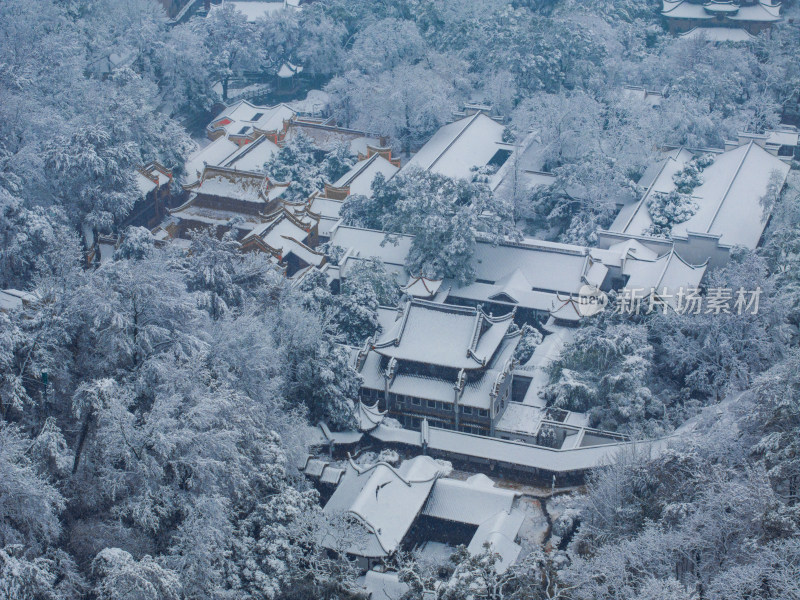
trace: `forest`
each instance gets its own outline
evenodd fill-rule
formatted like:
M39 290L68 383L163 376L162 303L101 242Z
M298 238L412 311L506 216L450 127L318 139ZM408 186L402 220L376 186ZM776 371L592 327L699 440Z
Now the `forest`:
M319 0L251 22L230 3L175 25L157 0L5 0L0 3L0 287L29 291L36 300L18 311L0 311L0 598L12 600L365 599L355 564L332 556L322 541L338 525L323 513L318 492L296 468L318 423L350 429L361 383L346 348L361 346L378 328L378 306L396 306L403 294L379 260L364 262L335 294L322 274L313 273L294 286L262 253L241 253L233 237L194 232L187 248L158 244L148 228L123 226L138 198L136 167L156 159L179 177L201 131L247 74L273 72L286 62L303 66L307 89L324 90L340 126L385 134L397 156L410 156L466 103L486 104L503 117L509 143L537 129L538 169L554 174L554 184L498 198L483 184L420 171L374 182L372 199L353 194L342 206L344 224L416 236L405 269L466 284L476 279L469 265L474 240L533 236L549 242L591 245L614 219L619 198L642 195L639 182L664 145L717 149L741 131L762 132L796 118L800 92L800 5L783 0L784 20L743 45L677 38L666 30L655 0ZM684 432L666 451L655 457L632 450L596 473L570 497L571 507L553 525L565 543L533 551L501 574L491 554L454 554L445 578L411 556L398 556L396 567L408 588L402 599L739 600L800 599L800 155L796 155L784 189L762 199L772 213L758 249L734 248L728 265L707 272L705 287L761 290L757 314L684 314L662 311L630 317L608 312L582 324L548 373L547 406L588 413L592 426L642 439ZM264 168L299 200L345 173L357 159L339 147L322 155L302 139L285 145ZM667 225L691 210L692 177L702 177L702 159L681 175L687 188L657 207ZM85 253L98 235L123 235L110 261L88 266ZM661 91L661 110L653 111L620 93L625 84ZM123 67L105 70L110 56L126 56ZM526 328L531 352L542 336ZM337 248L325 248L335 265Z

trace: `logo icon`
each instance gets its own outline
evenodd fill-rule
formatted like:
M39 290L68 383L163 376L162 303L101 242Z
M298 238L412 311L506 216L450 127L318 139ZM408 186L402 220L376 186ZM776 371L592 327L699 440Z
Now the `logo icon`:
M603 311L608 303L608 296L596 286L586 284L582 286L579 291L576 306L578 313L583 317L587 317L595 315Z

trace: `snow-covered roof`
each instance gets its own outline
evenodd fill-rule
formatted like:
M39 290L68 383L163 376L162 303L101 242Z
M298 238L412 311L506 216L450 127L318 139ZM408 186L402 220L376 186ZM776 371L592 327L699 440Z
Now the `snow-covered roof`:
M346 470L327 465L320 476L320 482L325 483L331 485L338 485Z
M766 132L767 136L766 143L767 145L788 146L794 147L800 145L800 132L795 128L786 127L778 130L770 130Z
M675 293L680 290L684 291L698 287L706 269L706 265L691 265L682 259L673 249L672 251L650 264L643 261L631 261L627 262L623 271L629 278L624 289L629 290L639 290L638 297L642 297L642 290L646 296L653 290L672 306L675 301Z
M766 194L773 174L777 174L782 185L791 169L787 164L752 141L745 145L716 155L713 163L702 172L703 183L692 191L692 198L698 207L697 212L688 220L673 227L672 236L682 238L691 233L719 236L720 243L728 246L741 245L752 249L756 247L766 225L766 221L761 200ZM675 189L673 178L694 156L684 148L671 153L664 162L658 175L631 213L622 220L619 216L611 227L610 231L638 236L643 234L652 223L647 205L654 192L667 193Z
M645 246L637 240L632 239L628 239L612 245L607 249L611 252L618 253L620 257L631 257L647 261L653 261L658 258L658 254L651 249Z
M453 522L479 525L500 511L511 511L517 492L496 488L494 482L483 474L471 476L467 481L445 478L437 480L423 509L422 514Z
M360 431L370 431L379 425L383 420L386 413L385 411L381 412L378 408L377 401L374 405L369 406L359 401L356 408L356 418Z
M478 371L474 370L462 383L458 401L459 405L485 410L490 410L493 395L497 390L497 384L510 375L513 355L520 338L521 331L504 336L488 363ZM413 364L400 361L393 369L388 381L388 392L399 396L410 397L439 402L450 405L454 404L459 377L452 371L450 375L442 374L437 376L420 374ZM383 390L387 381L387 360L381 356L380 351L374 349L368 352L360 365L356 364L362 379L362 386L370 389ZM398 322L391 318L390 312L387 308L382 324L383 331L391 331Z
M426 400L437 401L452 404L454 400L454 394L455 378L449 380L445 378L421 375L414 373L399 372L392 379L390 385L390 392L398 395L419 398ZM488 394L479 408L487 408L489 403ZM373 352L373 356L379 356Z
M469 285L459 286L449 279L442 284L450 288L449 296L475 302L490 302L547 312L557 307L561 296L577 295L591 266L587 247L541 241L528 238L521 241L509 241L496 244L480 241L476 244L472 264L477 278Z
M252 142L243 145L228 156L220 164L222 166L239 170L255 172L265 172L264 166L266 162L274 156L279 150L278 146L265 136L261 136Z
M380 572L373 570L369 570L364 576L363 585L369 595L369 600L400 600L409 590L409 586L399 580L397 572Z
M447 305L414 299L407 303L403 314L387 332L383 333L373 346L376 352L386 357L430 364L459 369L473 370L485 367L494 355L513 322L513 313L498 317L493 317L476 308Z
M11 288L0 290L0 310L5 311L10 311L20 309L26 304L34 302L38 298L36 294L32 292L26 292Z
M515 562L521 551L521 546L514 542L525 519L524 513L519 509L501 510L481 523L467 548L471 555L476 555L485 551L485 545L489 546L490 550L500 555L500 560L494 565L498 573L503 573Z
M333 230L339 222L339 215L343 202L338 200L316 197L308 204L308 211L319 216L318 236L329 238Z
M403 292L414 297L424 299L431 299L441 287L442 280L432 280L420 275L416 277L411 278L407 284L402 289Z
M198 194L227 198L243 202L261 204L267 202L268 181L265 175L253 172L241 171L219 167L206 166L199 181L192 185L186 187Z
M509 403L496 427L497 430L511 433L532 436L538 433L542 420L545 416L545 410L538 406L516 402L509 402Z
M263 219L257 215L247 214L236 211L213 208L194 204L196 196L192 196L189 201L179 207L170 210L170 215L176 219L191 221L213 226L225 226L236 220L236 228L239 230L248 231L262 223ZM160 235L169 237L169 233L162 229Z
M738 12L729 16L731 20L761 22L776 22L781 20L781 2L764 2L763 0L751 5L740 6ZM719 2L714 3L719 5Z
M239 146L224 136L216 139L209 144L190 155L186 162L185 167L186 174L184 182L187 186L199 180L206 165L213 166L218 166L223 164L227 158L238 150Z
M519 142L513 146L513 153L491 178L490 185L496 196L510 200L518 194L539 186L552 184L555 178L554 174L542 171L545 163L544 158L544 149L539 131L533 129Z
M676 19L699 20L710 20L719 15L734 21L759 22L773 22L781 20L780 11L780 4L775 4L764 2L758 2L754 4L742 6L737 2L726 0L711 0L702 4L693 3L686 0L663 0L662 14L667 18Z
M437 131L434 135L408 162L403 168L403 172L417 168L455 178L472 179L472 167L482 167L488 164L498 151L502 149L510 150L509 146L503 143L503 126L480 111L472 115L444 126Z
M753 140L758 144L772 150L784 147L795 148L800 141L800 133L795 126L783 125L779 129L773 130L767 130L763 133L747 132L738 132L736 141L725 140L725 145L726 149L731 149L748 143ZM784 157L784 159L789 159L792 157Z
M379 172L388 180L400 169L380 155L376 153L370 157L357 163L346 173L335 182L333 186L338 188L349 187L349 193L363 195L368 197L372 196L371 184Z
M137 169L135 176L136 183L142 195L145 196L157 188L167 184L171 181L171 173L164 167L157 162L153 161Z
M459 401L460 405L486 410L490 410L493 395L497 390L495 385L510 375L512 359L522 332L511 334L503 339L488 368L481 373L478 378L467 378Z
M290 62L284 62L277 72L277 77L285 79L290 78L302 72L304 67L296 65Z
M348 549L350 553L360 556L373 557L387 556L395 551L420 513L436 480L442 471L442 466L428 456L419 456L403 462L398 469L383 462L364 467L349 461L343 478L323 510L328 515L346 514L355 517L364 527L366 534L363 539L354 540Z
M396 320L402 311L398 312L398 308L394 307L380 306L378 308L378 318L380 330L386 332Z
M363 433L356 431L351 431L347 430L343 431L332 432L324 422L319 424L319 428L326 442L332 442L335 444L348 445L357 444L363 437ZM305 474L309 474L307 469Z
M623 265L641 262L637 272L655 283L659 281L663 267L663 263L656 263L657 254L637 241L631 240L619 243L606 250L526 238L518 241L503 241L496 244L489 241L477 240L471 263L476 277L472 283L462 286L451 280L444 280L438 287L426 280L425 285L413 278L406 285L406 292L421 297L431 297L427 294L434 287L445 296L475 302L489 302L546 312L558 310L566 297L577 296L586 283L601 287L610 267L622 269ZM350 262L374 256L382 260L389 270L405 273L403 266L413 238L409 236L399 236L400 245L394 246L390 242L381 247L386 233L337 225L331 235L331 242L349 251L340 262L345 278ZM570 318L576 321L579 317L576 311ZM559 318L567 318L566 313Z
M663 94L657 91L649 90L641 86L627 85L623 85L622 90L623 96L643 102L652 107L660 106L663 99Z
M306 264L318 267L322 265L325 260L325 255L311 248L302 242L289 236L282 236L281 256L285 258L290 255L294 255Z
M304 241L308 238L310 226L285 209L281 209L261 224L254 227L250 233L241 240L243 245L257 238L281 258L285 258L288 254L293 254L306 263L319 267L324 261L324 254L320 253L306 245Z
M628 240L614 245L607 249L590 248L526 238L520 241L503 241L499 243L478 239L471 263L477 278L470 284L462 286L451 280L444 281L439 288L445 290L443 296L474 302L488 302L521 307L545 312L558 310L565 298L577 295L586 283L599 287L603 284L609 269L613 267L620 269L626 264L641 261L636 272L656 285L662 276L663 263L656 263L658 255L638 241ZM331 241L347 251L340 264L345 277L351 261L374 256L382 260L388 268L407 278L403 266L413 238L409 236L399 236L400 246L387 243L382 247L386 233L338 225L333 231ZM693 155L687 150L674 151L665 164L674 164L674 168L665 170L670 174L680 169L680 162L691 159ZM420 283L412 278L407 285L407 291L414 292ZM703 271L695 272L690 279L699 281ZM424 293L429 298L430 286L426 282ZM576 311L570 318L576 321L579 317ZM654 184L659 180L659 171L654 178Z
M332 229L330 243L350 251L340 262L342 276L346 277L351 261L365 260L374 257L380 259L389 270L399 273L404 272L404 265L414 236L398 234L392 234L388 241L386 232L352 227L339 224Z
M137 171L135 177L136 184L140 191L142 196L146 196L146 195L154 190L159 185L141 173Z
M669 438L643 442L618 442L601 445L588 446L566 449L553 449L517 441L513 441L443 429L431 426L428 431L427 448L432 452L439 452L450 456L487 461L530 469L539 469L554 473L565 473L589 470L611 464L622 449L634 447L651 455L656 455L666 448ZM417 447L422 447L420 432L390 427L382 423L368 435L384 443L394 443Z
M319 196L315 196L309 204L309 211L310 211L324 218L332 219L336 222L339 218L339 215L343 202L342 200L328 198Z
M271 107L254 105L246 100L241 100L224 109L207 127L207 131L211 134L221 131L226 134L236 136L253 136L255 129L266 132L283 130L284 123L296 115L295 111L289 106L285 104L279 104Z
M688 39L701 39L713 42L747 42L756 38L744 29L732 27L696 27L680 35L680 37Z
M378 147L381 145L381 141L378 137L364 136L359 136L350 140L349 146L351 153L356 154L367 155L369 147Z

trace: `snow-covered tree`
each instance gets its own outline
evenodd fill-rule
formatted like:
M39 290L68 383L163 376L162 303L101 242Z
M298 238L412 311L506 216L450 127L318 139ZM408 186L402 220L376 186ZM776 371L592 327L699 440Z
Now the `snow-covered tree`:
M514 358L519 364L523 365L529 361L538 345L542 343L543 337L540 331L528 324L524 324L522 328L522 334L518 345L514 353Z
M387 270L383 262L376 258L356 261L354 265L348 268L346 280L342 283L342 292L346 294L351 293L351 290L358 290L369 289L374 293L379 304L383 306L396 306L400 299L399 289L396 277Z
M375 334L379 327L377 312L379 304L377 295L371 286L354 284L348 281L343 293L336 297L337 301L337 309L335 319L336 324L339 330L344 336L347 343L358 346L368 337Z
M443 57L439 66L430 59L412 64L403 63L391 70L387 70L371 75L352 70L332 79L325 89L331 96L332 107L347 126L389 136L396 151L407 152L420 146L440 127L446 123L452 112L457 106L458 91L456 86L462 83L457 73L465 71L465 65L455 59ZM392 107L391 111L384 110L388 102Z
M59 514L65 507L64 499L57 489L42 476L26 454L31 443L16 427L4 422L0 422L0 494L0 547L11 546L19 544L26 548L40 549L55 541L61 530Z
M115 260L128 259L141 260L150 257L154 254L155 242L154 237L148 229L143 227L128 227L125 231L121 244L115 251L114 256Z
M92 230L109 231L111 227L127 215L140 194L135 184L133 175L139 159L136 145L129 141L119 141L110 130L99 126L89 126L67 137L56 137L46 147L45 158L49 171L57 187L56 195L69 215L76 228L86 227Z
M668 193L661 193L657 192L653 194L647 208L653 223L644 233L656 237L669 237L674 226L689 220L696 212L698 207L689 195L676 190Z
M785 322L788 308L775 291L774 281L768 277L765 261L748 250L734 251L727 267L711 272L705 284L708 290L729 290L730 305L717 313L707 307L697 315L693 311L654 313L650 327L659 342L654 358L656 370L688 397L720 400L728 393L747 388L758 373L771 366L782 354L789 332ZM748 303L754 300L758 296L758 309L754 304L747 310ZM736 303L739 298L743 302L737 310Z
M313 193L323 189L325 182L333 182L346 172L354 162L354 158L349 154L349 147L345 144L338 145L327 154L319 149L310 138L301 133L294 137L276 153L271 158L265 165L265 170L272 180L282 182L292 182L283 196L286 200L305 201Z
M210 58L210 75L222 84L222 101L228 100L228 91L231 79L242 75L245 70L256 70L264 59L263 51L259 44L253 42L257 39L254 26L248 22L246 16L235 8L234 4L224 4L213 9L206 19L195 20L193 24L198 28L205 41L205 51Z
M77 566L67 553L60 550L53 550L34 558L28 558L20 545L10 545L0 549L0 595L9 600L49 599L60 600L76 600L85 596L88 589L84 578L79 574Z
M25 288L35 275L50 275L68 260L76 264L81 260L80 244L76 232L67 225L66 214L56 207L48 209L37 207L30 209L25 207L23 201L10 195L4 190L0 189L0 286L5 287Z
M103 600L178 600L181 596L181 586L176 574L162 567L148 555L137 561L127 552L118 548L106 548L99 553L92 563L92 569L98 581L94 591L97 598Z
M476 232L484 232L495 237L510 231L510 205L496 197L484 186L420 170L415 171L386 180L375 178L373 199L366 201L360 197L350 197L342 208L342 216L347 223L382 229L387 232L411 234L415 236L405 265L409 273L420 274L433 279L450 277L464 284L472 279L471 259L474 248ZM385 243L393 243L389 234Z
M800 505L800 440L797 435L800 430L800 352L795 348L788 357L760 376L755 382L751 392L754 397L752 412L748 416L748 425L760 437L753 451L764 460L767 472L778 493L787 504L796 508ZM800 522L800 512L796 511L798 522Z
M639 423L663 415L664 407L647 386L652 365L653 349L649 343L647 329L642 326L623 324L610 325L604 328L592 324L579 328L573 341L566 346L560 357L550 365L550 383L545 390L545 395L551 404L559 408L589 413L593 424L606 429L615 429L629 423Z

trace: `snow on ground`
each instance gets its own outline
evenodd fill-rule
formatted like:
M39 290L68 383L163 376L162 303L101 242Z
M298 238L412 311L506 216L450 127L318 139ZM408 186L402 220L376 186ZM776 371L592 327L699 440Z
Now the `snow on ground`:
M227 4L233 5L237 10L243 13L249 22L254 22L260 18L272 15L285 9L284 2L237 1L232 2L227 2Z
M301 113L309 113L313 114L322 113L327 109L330 103L330 95L321 90L310 90L305 99L286 102L294 110Z
M526 515L519 533L519 540L523 556L532 550L541 547L544 542L548 527L548 523L543 511L539 500L529 497L522 497L516 507Z
M444 565L449 563L451 557L456 549L445 543L433 541L428 541L415 551L415 556L420 563L426 564L432 566Z
M271 90L271 86L260 83L254 83L241 88L228 87L228 103L232 104L234 100L240 97L261 91L265 92L265 93ZM221 82L217 82L212 88L221 98L223 91L223 87Z

